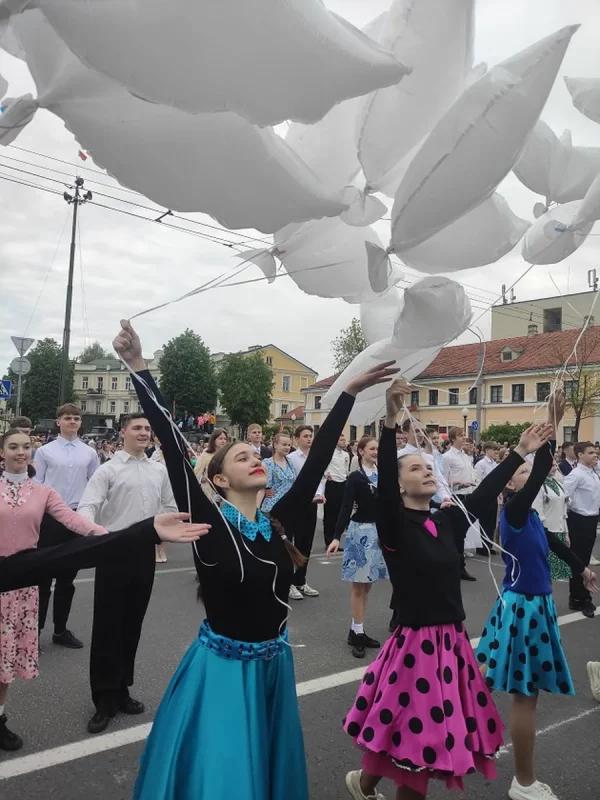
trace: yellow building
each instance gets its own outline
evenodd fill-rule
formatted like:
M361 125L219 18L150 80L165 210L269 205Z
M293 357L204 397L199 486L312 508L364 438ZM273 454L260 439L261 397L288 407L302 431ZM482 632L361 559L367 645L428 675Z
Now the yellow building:
M472 423L477 419L477 393L481 391L480 430L484 430L491 425L542 422L545 418L545 402L557 373L571 355L570 364L574 363L572 352L581 330L574 329L537 335L532 324L530 335L486 342L482 373L479 379L482 352L480 343L443 348L425 371L414 379L411 397L411 409L424 425L431 426L445 434L451 426L465 427L473 436ZM318 429L328 411L321 409L321 400L337 376L333 376L308 387L306 392L305 421ZM590 369L600 369L600 327L588 328L578 347L578 355ZM581 420L578 440L600 441L600 404L597 415ZM574 410L568 406L558 436L560 442L573 440ZM355 439L374 430L374 425L364 429L348 425L344 431L348 438ZM571 387L567 379L564 387L568 394Z
M269 367L272 369L274 380L271 402L270 418L269 422L274 423L275 419L286 415L304 403L304 396L303 391L310 385L314 383L318 375L316 371L298 360L273 344L269 344L262 346L256 345L249 348L241 355L253 355L259 352ZM216 365L225 358L226 353L216 353L211 356ZM218 418L223 416L223 411L220 407L216 410Z
M589 315L597 295L597 291L589 291L560 296L541 298L521 302L513 301L491 307L491 339L495 340L519 336L527 336L529 325L535 325L540 333L580 329ZM592 318L591 325L595 324Z

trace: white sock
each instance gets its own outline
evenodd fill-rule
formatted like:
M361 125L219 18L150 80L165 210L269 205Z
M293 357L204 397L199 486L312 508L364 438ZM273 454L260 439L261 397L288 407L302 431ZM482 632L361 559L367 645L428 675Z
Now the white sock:
M4 705L0 705L0 717L4 714L4 710L5 706Z
M362 623L356 623L353 619L352 621L351 628L354 633L357 634L364 634L364 624Z

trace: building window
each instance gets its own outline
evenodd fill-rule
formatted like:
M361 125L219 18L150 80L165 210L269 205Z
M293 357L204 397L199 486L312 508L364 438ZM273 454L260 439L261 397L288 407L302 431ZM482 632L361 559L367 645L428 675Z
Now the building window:
M512 384L512 402L524 402L525 398L525 384Z
M459 388L451 388L448 393L449 397L449 405L459 405Z
M288 413L288 404L283 404L282 402L281 407L280 415L283 416Z
M291 388L291 376L287 376L286 375L282 376L282 391L285 392L290 392Z
M546 402L550 395L550 382L542 382L536 384L536 398L537 402Z
M109 413L111 414L115 414L116 410L116 402L114 401L110 401L109 408Z
M130 376L126 376L125 381L125 390L127 391L131 391L132 385L131 377Z
M474 387L469 390L469 405L476 405L477 403L477 387Z
M103 376L98 376L97 379L97 387L98 391L102 391L104 383L103 382Z
M313 427L314 430L313 431L314 435L316 436L320 428L320 425L316 424Z
M138 401L136 410L138 413L142 412L142 407L140 403Z
M364 436L374 436L375 434L375 424L370 424L372 425L368 425L364 426Z
M543 314L543 329L544 333L558 331L562 330L562 308L554 308L552 309L544 309Z
M438 404L438 390L429 390L429 406L437 406Z
M511 348L506 348L501 351L501 360L505 362L507 361L511 361L513 360L514 354Z
M113 390L113 391L118 389L118 380L116 376L113 376L111 379L111 390Z
M315 395L314 400L314 406L315 410L321 410L321 404L322 396L318 395Z
M573 380L564 381L564 391L567 399L571 399L575 393L576 395L577 389L577 382Z
M101 409L102 405L101 401L97 400L95 403L96 415L100 415L101 413Z
M568 426L563 426L563 436L562 441L565 443L569 442L576 443L575 432L575 428Z
M83 399L80 403L81 409L83 413L87 412L87 402L84 400Z
M351 425L349 429L350 441L356 441L357 439L357 427L353 425Z
M503 386L501 385L490 386L491 391L491 395L490 400L491 403L502 403L503 399Z
M268 366L272 366L273 364L273 360L272 356L266 356L266 363Z
M129 414L130 412L130 402L128 401L124 401L123 406L123 410L125 414Z
M82 387L85 391L86 390L89 388L89 380L88 376L83 376L82 379Z
M419 406L420 394L421 393L417 390L413 390L415 391L411 391L411 405L414 406Z

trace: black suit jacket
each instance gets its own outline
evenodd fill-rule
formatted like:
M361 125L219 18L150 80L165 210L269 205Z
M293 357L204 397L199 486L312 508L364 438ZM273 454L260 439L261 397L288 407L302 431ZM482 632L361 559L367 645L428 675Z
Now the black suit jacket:
M573 469L572 465L566 460L561 460L559 463L558 467L561 472L564 476L568 475Z

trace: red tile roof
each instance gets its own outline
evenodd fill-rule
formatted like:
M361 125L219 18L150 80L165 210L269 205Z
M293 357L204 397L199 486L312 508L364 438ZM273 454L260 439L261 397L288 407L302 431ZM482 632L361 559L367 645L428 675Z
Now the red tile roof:
M307 390L324 389L330 388L341 373L336 374L331 376L311 385L307 387Z
M571 352L582 329L570 330L490 341L485 342L485 357L483 374L510 373L528 371L552 370L562 366ZM425 370L415 379L472 376L478 374L479 364L480 343L445 347ZM588 329L584 334L577 349L580 358L587 364L600 364L600 325ZM501 358L501 352L509 347L519 355L516 359L504 362ZM576 360L571 356L570 364L574 364Z
M291 420L293 415L295 415L296 419L303 419L304 417L305 405L300 405L278 418L282 420Z

